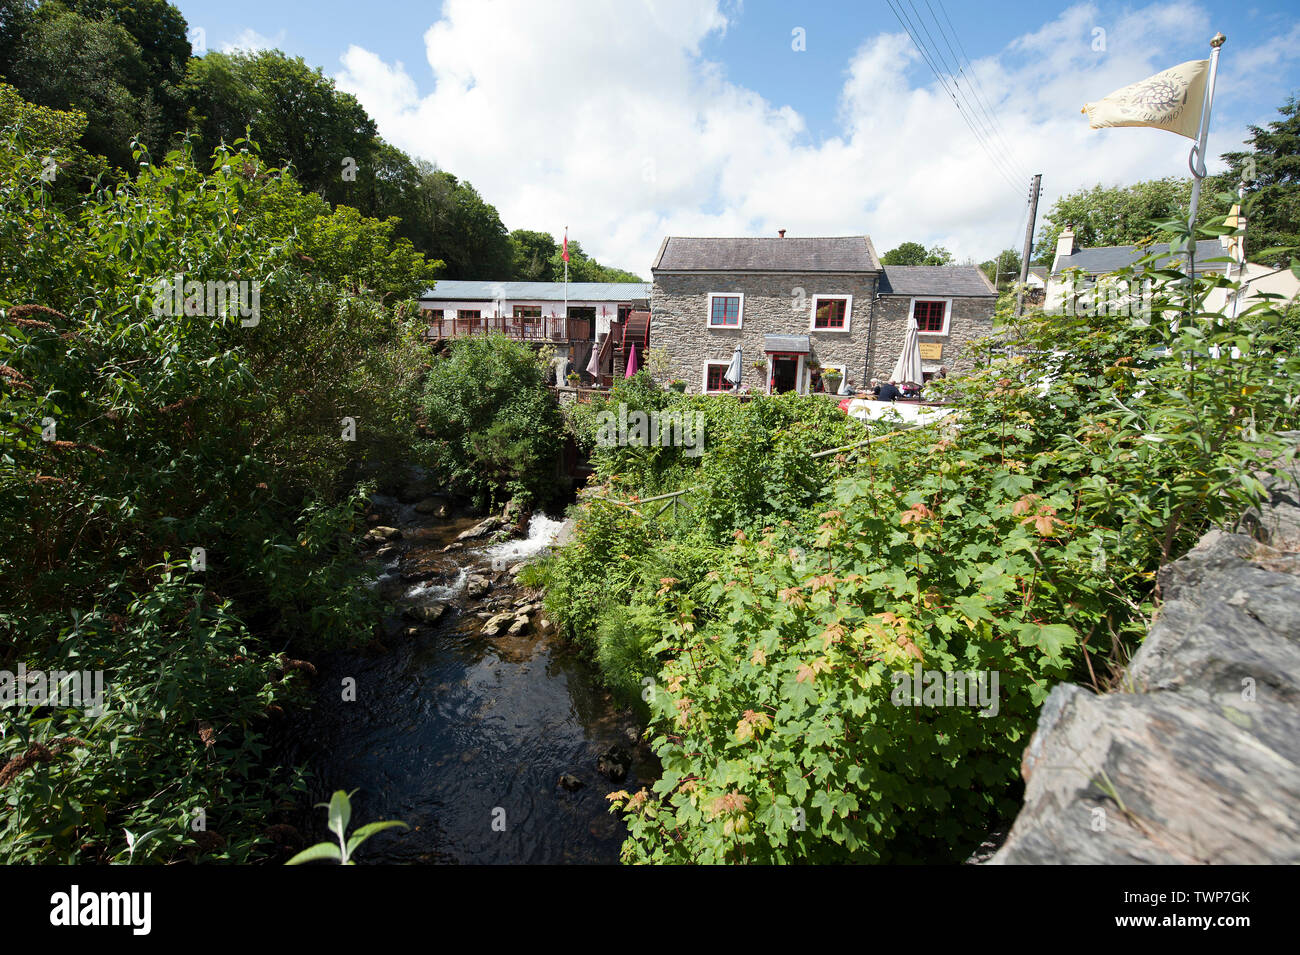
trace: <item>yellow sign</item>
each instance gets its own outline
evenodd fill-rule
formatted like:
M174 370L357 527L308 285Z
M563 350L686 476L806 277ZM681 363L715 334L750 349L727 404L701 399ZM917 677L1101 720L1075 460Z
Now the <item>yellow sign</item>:
M920 357L924 360L936 361L941 360L943 345L942 343L919 343Z

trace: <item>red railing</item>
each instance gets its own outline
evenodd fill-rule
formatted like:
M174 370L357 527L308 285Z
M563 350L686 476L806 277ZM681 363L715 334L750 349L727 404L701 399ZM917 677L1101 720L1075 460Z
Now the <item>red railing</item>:
M500 316L472 318L433 318L427 312L423 315L428 322L426 337L435 339L495 334L502 334L515 339L534 341L582 341L592 339L592 321L586 318L543 317L519 318Z

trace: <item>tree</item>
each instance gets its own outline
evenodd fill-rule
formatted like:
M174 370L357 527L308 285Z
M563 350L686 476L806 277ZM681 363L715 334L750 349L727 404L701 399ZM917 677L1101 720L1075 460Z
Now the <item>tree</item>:
M118 23L89 19L54 2L40 6L17 41L11 66L13 85L32 103L58 110L78 110L88 117L82 143L91 152L103 155L122 169L132 165L130 142L135 136L152 147L161 143L161 114L151 88L151 76L139 45L127 30Z
M918 242L905 242L884 254L881 259L882 264L903 266L916 265L927 265L934 266L951 264L953 260L950 252L944 248L936 245L928 250Z
M71 10L91 20L113 22L123 27L136 42L150 79L150 86L160 107L163 133L168 135L183 127L184 105L179 88L192 52L187 34L187 22L179 9L165 0L60 0Z
M555 240L549 233L520 229L510 233L513 257L513 278L522 281L554 281L557 277L554 270L554 264L557 246Z
M1018 283L1021 266L1021 255L1013 249L1006 249L999 253L996 258L982 263L979 267L989 279L1000 290Z
M1248 256L1265 248L1300 246L1300 100L1292 96L1279 109L1282 118L1269 123L1266 129L1251 125L1250 150L1224 154L1221 158L1229 164L1229 172L1206 180L1203 191L1216 191L1218 207L1235 200L1236 185L1244 180L1247 184L1246 211L1248 218L1246 242Z
M569 262L568 275L570 281L581 282L641 282L640 278L633 273L612 267L604 266L587 256L578 240L570 239L568 243ZM564 263L561 257L563 249L557 248L552 257L551 264L557 279L562 278L565 272Z
M248 134L260 144L263 158L275 164L292 163L299 182L333 202L349 202L349 186L356 184L344 177L348 170L367 168L378 147L375 124L354 96L339 91L319 68L311 68L300 58L291 58L278 50L227 54L213 52L191 61L183 84L192 127L198 130L205 155L222 142L230 144Z
M1049 266L1054 259L1057 240L1067 223L1074 228L1076 246L1080 248L1128 245L1146 240L1169 241L1170 233L1154 227L1153 222L1171 219L1186 219L1190 203L1191 179L1168 177L1115 187L1104 187L1099 184L1058 198L1045 217L1037 238L1035 263ZM1227 203L1213 189L1203 188L1198 214L1198 225L1204 225L1227 214Z

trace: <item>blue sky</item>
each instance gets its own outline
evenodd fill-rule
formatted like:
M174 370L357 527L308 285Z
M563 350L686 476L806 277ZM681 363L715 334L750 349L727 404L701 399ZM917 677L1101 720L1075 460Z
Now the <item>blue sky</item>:
M1227 34L1209 153L1237 148L1249 124L1269 121L1285 97L1300 90L1300 5L1293 3L1161 2L1060 4L923 0L828 3L597 0L449 0L441 4L378 1L313 3L184 0L177 5L211 49L278 47L322 68L366 106L388 140L473 182L499 209L508 228L569 229L600 259L644 274L663 234L868 234L882 251L906 240L943 243L963 258L985 259L1023 234L1028 174L1044 175L1044 201L1093 182L1118 183L1185 172L1188 141L1157 129L1088 130L1078 106L1166 67L1208 54L1207 39L1218 29ZM977 80L971 113L978 128L992 126L993 159L970 130L895 17L895 8L907 18L937 61L958 62Z

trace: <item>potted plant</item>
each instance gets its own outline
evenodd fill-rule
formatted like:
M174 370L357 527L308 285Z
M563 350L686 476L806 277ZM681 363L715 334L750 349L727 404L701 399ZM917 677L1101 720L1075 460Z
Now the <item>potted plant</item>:
M670 389L676 392L683 393L686 388L686 381L679 379L674 379L669 382Z
M766 372L767 365L766 362L759 360L751 363L751 366L755 372L762 374Z
M836 369L831 368L822 374L822 380L826 391L833 394L838 392L842 379L841 373Z
M570 371L566 377L570 387L576 388L580 381L580 375L575 371Z

